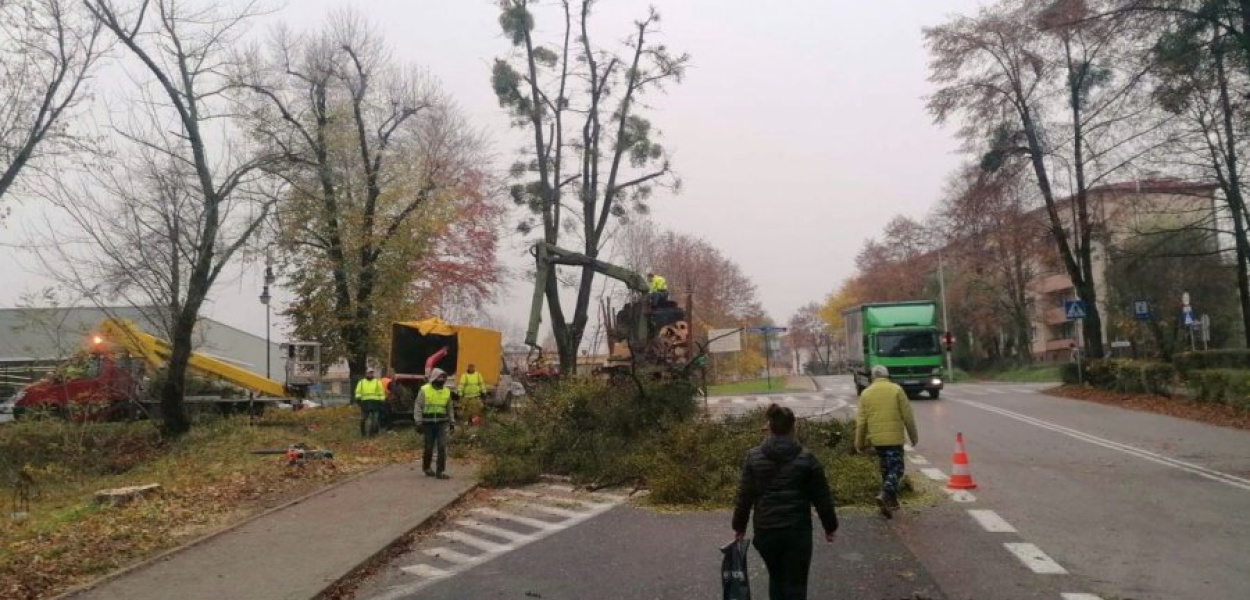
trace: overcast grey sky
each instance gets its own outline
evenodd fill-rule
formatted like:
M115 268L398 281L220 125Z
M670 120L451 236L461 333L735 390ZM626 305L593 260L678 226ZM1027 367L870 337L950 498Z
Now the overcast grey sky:
M623 38L623 27L653 4L662 12L664 41L672 50L691 52L694 64L685 82L652 99L651 119L661 130L684 184L681 195L653 199L653 218L662 227L699 234L734 259L759 286L760 298L771 317L784 322L801 304L821 298L852 272L854 255L865 237L874 236L895 213L922 217L939 195L945 178L958 161L953 130L934 127L922 101L929 90L921 29L953 13L971 13L980 3L974 0L788 0L777 2L732 0L601 0L600 21L614 32L600 41ZM493 0L293 0L274 16L297 28L316 26L331 8L350 6L360 9L387 35L397 58L419 63L439 78L470 118L490 134L503 167L520 144L488 85L491 60L509 50L497 27L497 6ZM233 274L216 289L208 316L263 334L264 312L258 301L259 273ZM0 246L0 306L12 306L22 292L48 285L36 272L36 261L7 246ZM492 313L518 325L525 320L530 297L528 281L510 281ZM15 243L34 207L19 204L0 233L0 243ZM555 26L539 12L540 35ZM521 256L509 256L508 264L523 264Z

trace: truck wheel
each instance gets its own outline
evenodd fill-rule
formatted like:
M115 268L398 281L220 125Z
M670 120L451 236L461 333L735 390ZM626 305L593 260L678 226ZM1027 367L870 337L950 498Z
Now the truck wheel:
M931 399L935 400L939 399L940 395L940 390L935 389L929 391L929 395Z

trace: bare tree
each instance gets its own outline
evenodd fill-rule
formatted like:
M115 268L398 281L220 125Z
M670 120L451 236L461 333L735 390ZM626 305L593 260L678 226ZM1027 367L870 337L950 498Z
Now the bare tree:
M336 13L321 30L302 37L280 30L253 76L242 81L259 99L251 122L261 142L285 158L274 169L291 187L279 213L279 237L297 299L290 312L298 330L347 360L352 381L363 378L368 359L386 351L378 342L389 337L389 322L418 311L448 308L453 293L475 301L488 297L500 274L495 258L497 218L487 190L489 182L476 167L485 160L485 144L432 79L418 68L393 61L382 38L355 12ZM440 260L455 268L440 268Z
M519 225L523 234L538 228L544 242L559 245L563 233L579 240L584 254L595 259L601 254L613 217L623 218L631 211L646 212L646 201L656 186L678 187L669 159L651 123L638 113L644 96L682 78L689 56L672 54L664 45L653 42L661 17L653 10L635 24L623 57L595 46L590 25L594 0L561 1L562 35L555 50L539 44L533 37L535 22L531 0L501 0L500 24L516 50L512 58L495 60L491 82L502 107L507 108L517 127L528 129L534 141L511 171L518 183L511 188L512 199L533 213ZM571 320L567 318L554 265L538 264L537 268L550 270L544 293L564 373L574 371L576 358L588 321L595 271L582 266Z
M1084 0L1057 0L1043 4L1020 0L1003 0L972 17L957 17L940 26L924 30L932 57L930 79L940 87L929 99L929 107L939 124L960 113L967 123L961 132L972 148L986 148L981 167L992 171L1020 158L1030 166L1049 221L1050 232L1063 265L1081 299L1086 302L1085 341L1091 355L1102 355L1102 332L1092 256L1098 225L1092 218L1088 192L1121 169L1158 148L1167 119L1152 108L1143 79L1150 70L1125 42L1134 31L1125 22L1098 22ZM1056 178L1056 164L1066 170L1067 178ZM1060 198L1057 190L1069 189L1069 198Z
M71 130L66 122L82 99L82 90L90 72L103 50L100 25L77 0L0 0L0 87L0 199L4 198L24 168L38 168L40 156L71 148L83 140Z
M82 282L95 281L89 291L99 296L135 294L168 309L168 332L171 348L166 377L160 392L164 432L176 436L191 429L183 401L195 327L205 300L223 270L268 217L274 190L268 189L263 168L275 158L255 151L238 133L228 74L233 68L232 49L257 11L254 2L230 9L177 0L148 0L120 9L112 0L84 0L85 6L138 65L130 121L115 125L116 153L106 158L109 168L88 168L90 175L60 187L55 195L84 233L82 241L94 246L95 271L86 272L89 262L73 262L62 267L82 269Z

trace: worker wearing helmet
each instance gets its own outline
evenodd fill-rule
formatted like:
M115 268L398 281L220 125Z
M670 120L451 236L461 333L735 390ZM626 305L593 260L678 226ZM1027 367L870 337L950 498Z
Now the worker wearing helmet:
M446 386L447 374L442 369L434 368L431 372L430 381L420 388L416 400L414 415L418 428L424 435L424 444L422 460L423 472L428 476L447 479L445 472L447 439L454 424L454 405L457 395ZM437 450L436 470L431 470L431 463Z
M651 307L654 308L668 300L668 287L666 279L662 276L649 271L647 276L649 287L649 296Z
M355 389L355 397L360 406L361 421L360 426L361 436L367 436L366 425L367 417L372 413L378 413L380 423L384 415L386 392L380 380L376 379L376 371L372 368L368 368L365 377L358 382Z
M460 376L458 388L463 404L462 419L471 420L475 417L479 416L482 410L482 398L485 392L485 383L481 373L477 372L475 364L469 364L465 373Z

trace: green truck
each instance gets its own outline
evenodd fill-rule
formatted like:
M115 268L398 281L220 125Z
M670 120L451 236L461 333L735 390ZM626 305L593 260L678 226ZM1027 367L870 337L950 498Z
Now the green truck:
M889 369L891 380L903 387L911 398L923 391L936 400L944 386L943 355L940 332L937 326L937 306L931 301L903 302L866 304L842 311L846 332L847 366L854 378L857 394L871 383L871 369L877 365L883 365Z

